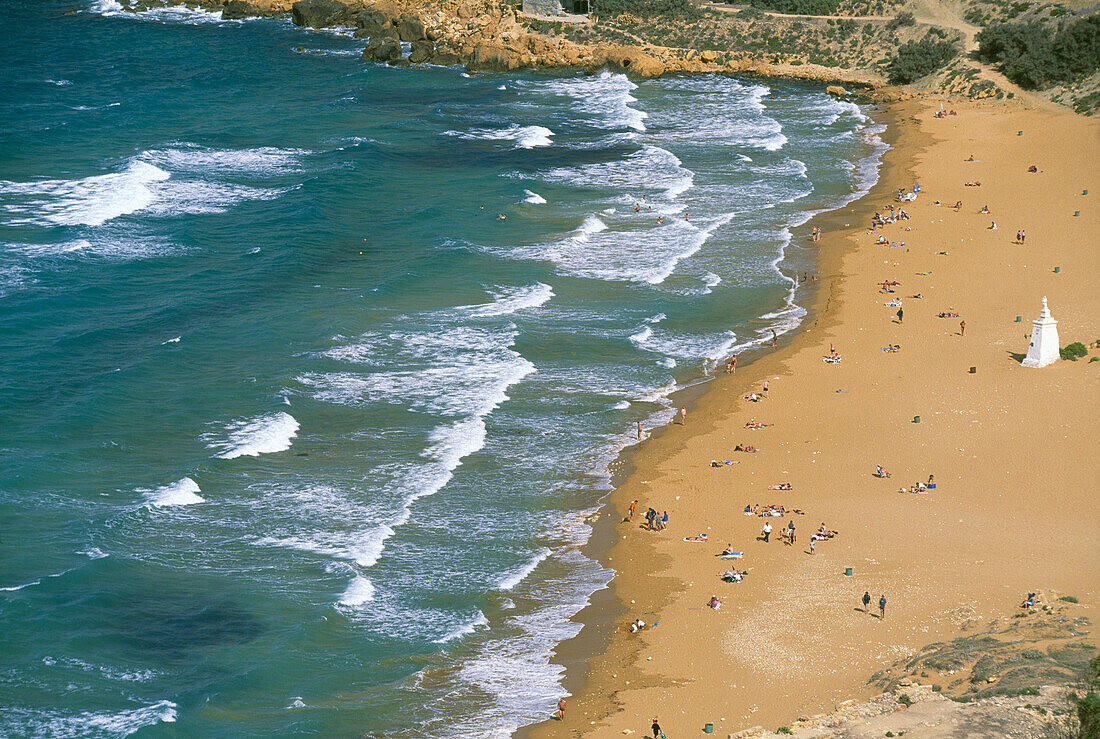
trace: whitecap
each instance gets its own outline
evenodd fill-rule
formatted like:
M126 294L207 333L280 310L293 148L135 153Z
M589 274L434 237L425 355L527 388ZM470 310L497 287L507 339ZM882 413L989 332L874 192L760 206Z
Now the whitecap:
M191 505L205 502L205 499L198 495L200 489L197 483L189 477L185 477L180 480L160 487L152 491L144 490L147 507L167 507Z
M446 131L445 134L467 139L513 141L515 148L528 149L549 146L553 143L550 137L556 135L553 131L545 127L536 125L524 126L513 124L503 129L490 129L476 128L467 132L453 131Z
M161 345L166 345L172 343L178 343L182 340L182 336L178 336L167 340L161 343Z
M214 456L224 459L233 459L243 456L256 456L263 454L280 452L290 448L292 441L297 435L300 425L294 417L284 411L280 411L251 418L236 420L226 425L226 438L218 440L209 435L205 436L208 448L222 450Z
M494 302L484 305L462 307L470 311L472 316L485 317L508 315L524 309L538 307L546 303L555 295L550 286L540 282L535 284L518 288L499 288L493 292Z
M550 556L551 550L547 548L543 547L526 563L521 567L515 571L507 575L498 583L497 588L502 591L506 591L511 590L518 585L530 575L537 567L540 563Z
M524 190L525 197L522 201L531 204L545 204L547 201L540 195L530 190Z
M375 589L370 580L359 575L356 575L339 599L338 604L349 607L356 608L365 604L373 599L375 595Z
M115 712L94 712L66 713L59 710L33 711L26 709L13 709L6 711L5 718L17 722L20 736L46 736L58 739L73 739L92 736L126 737L146 727L158 724L175 722L177 717L177 704L168 700L162 700L146 706Z
M9 217L9 225L82 225L97 226L115 218L144 209L154 201L152 183L169 179L169 173L151 164L132 160L124 171L72 180L41 180L23 183L0 181L0 212Z
M97 547L92 547L85 551L77 552L94 560L108 557L109 555Z
M478 615L473 619L438 639L434 640L434 643L442 644L462 637L472 633L480 628L488 626L488 620L484 613L478 610Z

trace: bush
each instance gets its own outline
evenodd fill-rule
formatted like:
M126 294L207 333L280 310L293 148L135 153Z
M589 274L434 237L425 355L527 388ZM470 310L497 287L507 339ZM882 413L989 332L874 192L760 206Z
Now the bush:
M931 691L938 693L942 691L942 686L938 684L933 684L931 689L933 690Z
M776 729L776 734L783 734L788 735L793 734L792 730L789 727L783 726Z
M1078 599L1074 596L1070 595L1062 596L1059 599L1059 600L1071 603L1079 603Z
M918 42L911 41L899 47L897 54L891 62L888 69L891 82L895 84L907 84L931 74L945 65L956 56L957 51L951 43L944 41L937 41L927 36Z
M1035 21L1024 23L1002 23L986 28L976 36L979 43L978 58L984 62L999 65L1009 79L1025 88L1042 89L1088 76L1100 68L1100 15L1092 15L1074 22L1064 24L1054 33L1054 25Z
M907 707L911 706L913 703L912 699L906 694L901 694L898 698L898 703Z
M1090 690L1085 697L1077 700L1077 711L1080 724L1079 737L1085 738L1100 736L1100 694Z
M891 31L895 30L900 27L911 26L915 24L915 16L910 12L904 11L897 14L897 16L885 25L886 30Z
M765 10L787 14L804 15L830 15L835 14L840 0L750 0L750 5Z
M694 21L700 19L703 15L702 9L696 4L690 0L592 0L591 5L592 12L598 17L609 17L627 13L646 19L669 18Z
M1086 356L1088 352L1084 344L1080 342L1075 342L1068 345L1060 350L1060 355L1062 359L1075 361L1080 357Z

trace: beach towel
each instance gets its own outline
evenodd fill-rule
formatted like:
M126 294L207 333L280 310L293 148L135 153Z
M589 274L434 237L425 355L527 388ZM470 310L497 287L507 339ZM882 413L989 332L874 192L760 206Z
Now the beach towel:
M737 552L727 555L721 555L721 559L740 559L744 557L744 552Z

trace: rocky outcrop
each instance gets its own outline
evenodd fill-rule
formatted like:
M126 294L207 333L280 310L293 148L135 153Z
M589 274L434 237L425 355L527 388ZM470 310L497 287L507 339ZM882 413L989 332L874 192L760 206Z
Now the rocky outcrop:
M409 61L412 63L424 63L432 61L435 55L435 45L432 41L426 40L413 41Z
M523 61L522 54L512 50L487 46L474 46L471 51L467 63L467 67L470 71L485 72L503 72L515 70L526 66Z
M596 51L594 58L597 66L605 65L614 70L622 72L634 77L651 78L660 76L666 72L667 68L665 64L637 47L618 46Z
M398 36L401 41L411 42L427 39L425 24L418 16L407 14L401 17L397 25Z
M395 39L389 38L377 38L370 41L364 50L361 59L369 61L391 62L400 60L402 56L402 52L400 42Z
M292 20L295 25L319 28L343 25L351 21L348 6L339 0L299 0L292 5Z
M830 95L835 96L842 97L848 94L847 90L843 87L838 85L830 85L826 87L826 93Z
M270 12L251 2L244 0L229 0L224 6L222 10L222 18L226 20L235 20L253 17L260 17L271 14Z

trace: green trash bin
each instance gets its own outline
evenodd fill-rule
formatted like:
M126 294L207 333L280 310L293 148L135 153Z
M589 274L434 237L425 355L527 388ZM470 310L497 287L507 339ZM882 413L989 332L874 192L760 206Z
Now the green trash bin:
M707 723L704 727L704 732L708 734L709 734L713 733L714 727L712 723Z
M853 574L853 568L851 567L846 567L845 570L845 576L852 576Z

